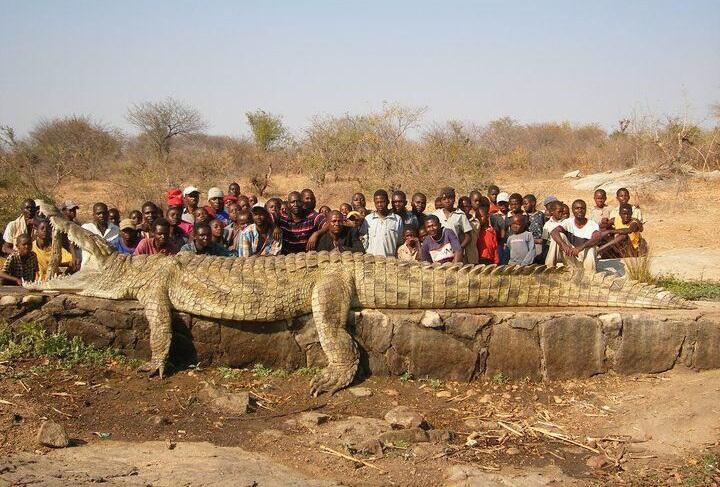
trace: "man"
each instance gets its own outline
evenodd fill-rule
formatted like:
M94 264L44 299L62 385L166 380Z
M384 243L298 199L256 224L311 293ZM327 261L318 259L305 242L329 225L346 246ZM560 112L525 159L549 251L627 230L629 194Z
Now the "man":
M437 216L442 226L454 231L459 241L463 252L470 243L472 236L472 227L465 213L460 209L454 207L456 194L454 188L446 187L441 190L440 195L443 204L443 208L437 210L433 213Z
M544 213L546 222L551 216L552 212L552 211L549 206L554 202L558 201L557 197L553 195L548 195L543 201Z
M52 243L53 239L51 226L47 220L39 220L36 226L36 237L32 244L32 250L36 255L38 266L38 279L45 280L53 276L47 276L47 272L51 261L53 252L52 247ZM61 247L61 254L59 266L65 267L69 267L71 271L77 270L73 266L74 261L72 255L66 250Z
M403 191L397 190L392 193L392 211L402 219L404 226L410 225L418 228L418 220L416 216L406 208L407 202L406 194Z
M301 195L306 212L307 210L308 217L315 217L318 227L322 227L325 222L326 218L324 213L315 211L316 205L316 198L314 192L307 188L301 191Z
M249 257L254 255L261 256L269 256L280 255L283 247L282 234L274 235L274 227L270 213L262 206L253 206L251 210L253 223L249 225L241 232L237 252L240 257Z
M77 210L79 209L79 205L70 200L65 200L60 208L65 218L66 219L71 222L74 222L77 214Z
M620 206L624 204L629 204L630 197L630 193L628 189L623 187L618 189L616 193L616 198L618 202L618 207L614 208L610 211L609 219L612 221L615 217L619 216ZM644 223L643 215L639 206L635 205L631 205L633 218L637 219L639 222Z
M119 236L119 228L115 225L109 222L109 211L107 205L101 202L93 204L93 221L82 225L82 228L105 239L106 241L110 242ZM82 253L82 265L86 265L90 257L88 253L84 251Z
M120 233L118 237L110 242L113 247L120 253L125 254L132 255L140 241L139 233L133 220L128 218L121 221L119 227Z
M421 259L426 262L442 263L451 262L458 263L462 262L463 256L463 252L455 232L448 228L442 226L437 215L433 214L428 216L425 223L426 236L423 241L421 251Z
M582 265L587 271L596 271L596 247L608 232L601 232L597 223L586 218L587 204L579 198L572 203L572 208L573 217L565 220L551 231L551 239L546 263L551 266L556 265L560 259L568 263L574 263Z
M240 185L236 182L231 182L228 188L228 194L229 196L233 196L236 201L240 196L241 192Z
M180 249L175 240L171 238L171 225L165 218L158 218L153 224L153 233L151 237L147 237L140 241L135 250L133 255L154 255L156 254L171 255L177 254Z
M230 256L235 254L222 245L213 242L210 227L207 223L199 223L193 227L193 240L182 246L180 251L189 252L200 255Z
M160 210L154 202L150 201L146 201L141 207L141 211L143 216L143 220L141 225L139 229L143 238L148 238L152 237L153 231L153 223L160 215Z
M500 193L499 187L495 185L490 185L488 188L488 192L487 196L490 202L489 211L491 215L498 212L499 208L497 205L497 199Z
M304 203L300 192L294 191L288 194L288 212L285 214L281 213L278 218L278 224L282 232L283 246L282 250L283 254L289 254L307 251L308 242L311 236L317 232L320 228L317 221L317 214L308 212Z
M480 229L480 221L473 212L471 197L463 196L458 201L458 206L465 214L472 228L470 243L464 248L464 262L466 263L475 265L479 263L479 256L477 248L477 241Z
M320 237L317 247L317 251L339 251L364 252L365 250L359 238L357 229L353 227L349 227L344 224L344 217L340 211L334 210L329 212L328 221L328 231Z
M374 193L373 200L375 205L376 211L366 216L360 229L360 236L363 241L367 253L372 255L389 257L390 256L395 256L398 248L403 240L403 230L404 226L401 218L397 215L389 211L389 200L388 193L383 190L379 190Z
M413 193L411 204L412 208L412 212L417 219L418 223L418 228L423 228L426 217L424 212L426 208L427 203L427 199L426 195L420 192Z
M620 204L619 215L610 222L611 226L610 234L615 236L606 243L598 248L598 253L609 258L618 258L637 257L647 254L647 242L642 238L643 224L639 220L633 217L633 207L629 204Z
M181 219L191 224L195 224L195 219L194 215L195 211L198 207L200 194L198 189L192 185L185 188L182 193L184 201L184 206Z
M217 187L213 187L208 190L208 204L205 208L212 219L218 219L225 225L229 223L230 219L228 214L224 208L224 204L223 191Z
M21 234L15 238L14 249L5 262L0 270L0 284L21 285L23 280L28 281L33 281L37 278L38 268L37 257L31 249L32 240L29 234Z
M35 234L37 211L38 210L34 199L27 199L22 202L20 207L21 215L16 219L8 223L3 234L3 238L4 242L2 246L3 253L8 254L12 254L14 249L16 239L21 235L26 234L30 236L31 241Z

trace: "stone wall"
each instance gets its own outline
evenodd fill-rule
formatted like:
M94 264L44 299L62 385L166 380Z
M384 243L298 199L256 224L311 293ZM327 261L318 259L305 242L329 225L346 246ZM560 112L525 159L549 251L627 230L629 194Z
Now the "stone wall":
M433 377L448 380L467 381L482 375L493 376L500 373L509 378L558 379L593 376L613 370L622 374L662 372L680 364L696 369L720 368L720 304L704 304L697 310L624 310L584 308L478 309L443 311L417 311L365 310L351 313L349 328L360 345L364 372L383 375L397 375L407 371L416 377ZM310 315L287 321L264 323L211 320L176 312L173 319L174 337L170 360L177 365L200 363L243 367L258 363L275 368L323 367L326 362ZM141 306L135 301L114 301L61 294L50 299L36 295L19 296L12 299L6 296L0 300L0 316L16 326L25 321L35 321L51 332L64 332L97 346L114 346L130 357L147 359L149 355L148 327Z

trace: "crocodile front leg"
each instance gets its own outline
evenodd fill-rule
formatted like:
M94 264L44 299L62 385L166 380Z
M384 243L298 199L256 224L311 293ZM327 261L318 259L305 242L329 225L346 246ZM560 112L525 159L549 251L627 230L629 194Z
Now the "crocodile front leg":
M148 289L144 289L137 294L138 301L144 305L146 317L149 325L150 335L151 361L139 368L140 372L146 373L150 376L157 374L163 378L166 361L168 357L172 338L171 317L171 306L166 285L155 285Z
M312 293L312 305L313 317L320 343L328 359L328 366L317 376L312 380L311 393L315 396L326 391L331 394L351 383L355 376L359 362L359 355L355 341L346 329L347 320L354 289L354 282L352 273L339 266L329 266L321 273Z

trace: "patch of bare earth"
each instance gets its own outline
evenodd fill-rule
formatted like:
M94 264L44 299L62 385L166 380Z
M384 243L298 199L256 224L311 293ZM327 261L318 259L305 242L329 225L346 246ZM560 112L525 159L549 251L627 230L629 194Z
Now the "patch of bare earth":
M309 379L302 375L259 377L251 371L222 374L216 369L181 371L163 380L146 380L124 366L48 370L40 361L0 364L0 479L11 484L84 485L105 481L109 485L333 485L549 485L592 485L623 482L650 485L684 482L684 467L704 453L717 451L720 434L720 371L696 372L679 370L665 374L635 377L600 377L586 380L542 383L490 381L465 384L371 376L358 384L360 396L347 389L333 396L309 397ZM215 408L202 392L207 383L227 392L250 391L252 410L245 414ZM55 451L38 445L35 437L43 417L62 423L72 440L72 447ZM393 429L384 415L396 406L406 406L424 417L423 429Z

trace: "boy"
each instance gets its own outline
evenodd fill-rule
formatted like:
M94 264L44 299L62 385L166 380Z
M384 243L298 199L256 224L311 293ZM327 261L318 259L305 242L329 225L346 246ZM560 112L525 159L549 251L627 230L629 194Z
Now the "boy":
M537 258L538 260L542 253L543 242L542 238L543 228L545 221L545 213L536 209L537 200L534 194L529 194L523 197L523 208L528 221L527 230L531 232L535 241L536 260Z
M631 205L627 204L620 205L619 214L611 223L613 228L610 232L610 235L615 235L612 239L597 250L600 254L609 258L615 258L638 257L647 253L647 242L642 238L643 224L639 220L633 217L633 209Z
M224 246L218 245L212 241L211 231L210 226L206 223L199 223L193 226L193 240L185 245L179 250L183 252L190 252L194 254L201 255L228 256L234 256L235 254L227 250Z
M508 207L509 209L509 197L508 193L503 192L496 195L496 211L490 214L490 223L495 231L500 259L499 264L506 264L509 257L505 244L509 230Z
M590 219L594 221L602 228L609 228L610 207L606 205L607 195L604 189L598 189L593 193L593 198L595 205L590 212Z
M433 214L428 216L425 223L425 228L427 235L423 241L421 249L421 257L424 262L441 263L452 262L457 263L462 262L462 257L463 253L458 239L453 230L442 226L437 215Z
M439 196L435 198L434 205L435 211L437 211L443 208L443 206L442 197Z
M498 240L494 228L490 225L489 218L489 208L481 207L478 208L477 213L480 226L476 245L478 253L478 263L487 265L492 264L499 264Z
M515 265L521 265L523 266L532 264L536 255L535 244L535 240L532 233L526 230L526 220L525 215L516 214L511 217L510 227L513 233L508 236L506 244L509 250L509 257L508 264Z
M368 211L366 208L366 201L365 197L363 193L358 192L353 195L351 199L352 205L353 210L361 213L367 215Z
M417 192L413 194L411 202L412 212L416 217L418 221L419 228L423 228L426 217L424 212L426 208L427 200L426 195L420 192Z
M479 263L479 257L477 251L477 242L480 225L480 221L473 212L471 197L464 196L459 199L458 204L459 208L465 213L472 228L470 243L464 248L464 262L470 264L474 265Z
M613 220L614 218L619 216L619 210L621 205L626 204L630 204L630 191L626 188L621 188L616 191L616 196L618 203L618 207L611 210L609 215L609 219ZM640 207L632 204L632 216L640 222L644 224L644 221Z
M224 233L225 225L222 220L214 218L209 223L212 232L212 241L220 245L224 245Z
M146 237L141 240L136 247L133 255L154 255L156 254L171 255L175 254L181 249L171 237L170 232L170 224L165 218L159 218L152 224L153 233L151 237Z
M407 226L408 225L418 227L419 223L417 218L413 212L408 211L406 207L407 203L406 195L403 191L397 190L392 193L392 211L399 216L403 220L403 224Z
M53 239L51 227L47 220L39 220L36 226L36 237L32 245L32 251L36 254L38 265L38 279L45 280L53 276L48 276L47 274L52 258L53 251L52 247ZM59 264L62 267L69 267L71 272L75 270L73 258L72 254L65 249L61 247L61 258Z
M364 244L367 253L373 255L389 257L390 256L395 256L403 234L403 223L401 218L397 215L389 211L389 198L386 190L377 190L374 194L373 198L376 209L376 211L366 216L360 229L360 237Z
M143 220L143 216L140 210L132 210L129 214L129 219L132 221L136 228L137 228L141 225ZM194 217L193 215L193 219L194 221Z
M0 283L21 286L23 280L31 282L36 279L38 272L38 264L37 257L31 249L32 240L29 234L21 234L16 237L13 251L8 257L0 271Z
M171 237L178 241L178 245L181 246L187 242L192 232L192 225L182 220L182 207L178 206L172 206L167 211L166 216L171 225Z
M120 232L119 236L110 242L110 243L119 253L132 255L134 252L140 240L136 226L132 219L125 219L121 221L119 226Z
M414 261L420 261L421 259L420 250L421 246L419 237L418 228L410 226L404 228L404 242L398 249L397 256L399 260Z
M436 210L434 213L438 218L443 227L454 231L463 251L470 244L472 236L472 227L465 213L460 209L454 207L455 201L455 189L448 187L441 189L440 196L442 200L442 209Z
M343 215L346 218L351 211L353 211L351 205L347 203L342 203L339 208L339 210Z
M549 249L552 231L563 222L562 221L563 203L557 200L554 200L548 203L547 208L550 216L543 226L542 237L543 246L542 251L543 259L548 268L555 264L549 264L548 257L549 259ZM554 256L552 262L556 261L559 256Z
M269 212L262 206L253 206L251 210L253 223L244 228L240 236L239 244L237 247L237 253L239 257L281 255L283 243L281 233L275 239L273 221Z
M488 192L487 196L490 202L489 211L490 214L493 214L499 211L499 207L497 205L497 199L500 194L500 190L498 186L494 185L490 185L488 188Z

